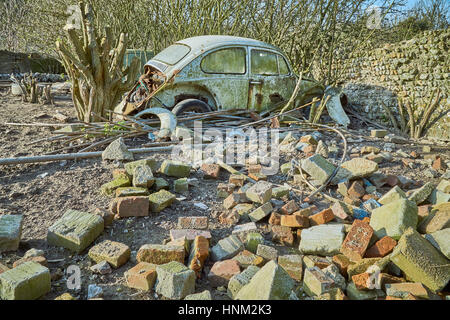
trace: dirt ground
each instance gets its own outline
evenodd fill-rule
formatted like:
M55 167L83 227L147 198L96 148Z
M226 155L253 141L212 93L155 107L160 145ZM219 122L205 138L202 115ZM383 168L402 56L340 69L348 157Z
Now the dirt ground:
M0 213L24 214L24 221L22 239L18 252L0 254L0 262L10 267L30 248L44 249L52 276L52 291L42 299L53 299L66 291L81 299L86 299L88 284L99 284L104 290L104 299L158 299L154 292L142 293L126 287L123 273L136 264L135 255L140 246L147 243L161 243L169 237L169 230L176 227L178 216L208 216L212 235L212 245L222 238L230 234L232 227L220 224L217 218L223 209L221 200L216 198L217 185L228 180L229 173L222 172L220 180L203 180L200 171L190 176L198 179L199 186L190 187L190 192L185 200L179 201L159 214L141 218L129 218L115 221L94 243L109 239L127 244L131 248L132 257L128 263L107 275L96 275L88 269L93 264L87 255L87 250L78 256L62 248L48 246L46 240L47 229L69 209L75 209L89 212L98 207L107 209L110 199L99 194L99 187L112 179L111 171L116 164L103 162L99 159L0 166ZM50 127L5 125L5 123L30 123L34 122L59 123L51 116L56 111L70 117L69 122L76 122L75 111L69 99L56 99L56 106L43 106L35 104L22 103L19 97L13 97L0 90L0 158L46 154L68 146L57 141L32 143L38 140L50 137L56 128ZM424 171L430 166L419 161L414 161L414 169L405 168L399 157L394 156L394 160L380 164L380 172L406 176L422 184L428 181L438 182L438 178L432 179L425 176ZM353 127L349 149L366 145L374 145L383 149L385 142L381 140L370 140L367 126L357 123ZM72 263L80 266L82 273L82 291L68 291L64 271ZM211 263L204 270L203 276L197 281L196 293L209 288L214 299L228 299L225 293L209 287L206 276ZM422 145L395 145L396 150L401 149L409 154L412 150L422 155ZM450 157L449 150L430 142L434 149L433 153L439 153L447 162ZM124 140L127 145L137 147L150 141L145 137ZM140 154L140 158L152 156L160 162L168 157L167 153ZM194 202L200 202L208 206L209 210L202 210L194 206ZM278 175L273 177L269 177L269 181L282 182L283 177ZM317 202L319 208L327 206L327 201ZM290 157L285 157L284 162L288 161ZM267 222L260 225L266 228ZM267 233L267 240L271 239Z

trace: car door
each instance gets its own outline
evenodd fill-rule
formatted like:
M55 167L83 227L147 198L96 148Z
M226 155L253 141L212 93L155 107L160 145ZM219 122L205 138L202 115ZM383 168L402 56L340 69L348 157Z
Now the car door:
M277 103L284 101L288 101L295 87L296 78L285 58L278 52L264 48L250 47L249 50L249 67L250 65L249 76L248 109L259 111L266 110Z

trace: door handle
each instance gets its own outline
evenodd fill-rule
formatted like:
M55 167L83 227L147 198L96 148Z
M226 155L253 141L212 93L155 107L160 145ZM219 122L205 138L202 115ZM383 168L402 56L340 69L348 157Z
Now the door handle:
M262 84L262 81L256 80L250 80L250 84L255 85Z

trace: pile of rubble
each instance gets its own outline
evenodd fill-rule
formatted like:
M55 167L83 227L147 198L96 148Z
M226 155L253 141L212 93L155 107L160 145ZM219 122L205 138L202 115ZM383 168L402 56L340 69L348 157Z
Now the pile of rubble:
M216 216L221 224L235 226L229 236L219 239L213 238L208 228L208 216L183 216L178 218L178 228L170 230L170 242L144 244L135 255L136 265L124 273L127 286L142 291L153 291L166 299L212 300L211 291L196 292L197 278L206 279L211 287L236 300L290 299L351 300L384 299L388 300L449 299L448 288L450 277L450 176L446 163L439 157L431 159L432 171L443 174L437 187L430 183L420 184L401 176L385 175L379 172L378 164L391 159L392 155L373 146L350 151L350 159L339 166L331 154L335 152L316 134L297 136L291 133L282 137L280 151L287 152L293 148L302 151L302 158L281 165L281 172L293 179L283 185L272 183L263 173L259 164L248 164L245 172L232 172L227 182L218 183L217 196L223 203L223 210ZM112 199L108 210L98 209L92 213L70 210L48 230L47 241L50 245L62 247L79 254L85 250L117 219L155 215L178 201L176 196L188 193L191 185L189 177L194 168L183 162L164 160L160 165L153 159L134 160L122 142L118 141L104 151L103 159L125 161L123 168L113 169L113 180L101 186L101 192ZM0 264L0 299L35 299L51 291L51 277L43 251L31 250L10 269ZM132 254L127 244L106 240L91 246L87 255L96 263L90 270L103 274L112 272L129 261ZM2 215L0 219L0 251L17 250L21 235L22 215ZM219 179L223 166L216 164L203 164L199 169L205 179ZM316 198L327 201L314 202L312 197L300 198L301 189L307 183L315 190L328 183L327 192L317 192ZM102 288L90 284L88 298L101 298ZM57 299L74 299L67 292ZM383 132L373 131L373 137L384 136ZM406 155L408 159L418 158L416 154ZM405 159L405 167L411 163Z
M37 73L24 73L4 74L0 74L0 80L9 80L11 76L13 76L18 79L21 80L27 77L31 74L31 76L39 82L52 82L50 83L59 82L65 82L69 80L68 76L63 74L64 75L60 74L40 73L36 72Z

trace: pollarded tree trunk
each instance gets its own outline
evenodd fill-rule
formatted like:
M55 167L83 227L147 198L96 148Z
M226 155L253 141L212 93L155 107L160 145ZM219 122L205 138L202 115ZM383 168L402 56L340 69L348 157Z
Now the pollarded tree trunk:
M135 57L128 68L123 68L123 60L127 45L127 35L122 33L115 48L111 50L111 44L115 43L110 32L106 27L102 35L97 34L94 25L94 19L91 4L79 3L81 14L81 31L72 26L66 28L68 44L57 40L56 46L64 66L72 83L72 97L77 113L78 119L87 122L102 120L97 115L108 117L108 110L112 110L120 101L124 93L131 89L138 75L141 62Z

